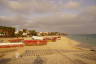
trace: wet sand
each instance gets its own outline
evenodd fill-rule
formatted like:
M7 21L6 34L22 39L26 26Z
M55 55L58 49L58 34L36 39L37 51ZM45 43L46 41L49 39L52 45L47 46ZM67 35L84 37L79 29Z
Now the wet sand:
M90 48L87 48L79 46L77 45L82 45L82 44L78 42L64 36L64 37L61 38L61 40L57 40L56 42L50 42L46 45L38 46L26 46L22 48L16 48L16 50L4 53L5 54L4 56L0 58L0 63L3 64L96 64L96 51L90 51ZM16 57L16 53L18 52L20 56L17 58Z

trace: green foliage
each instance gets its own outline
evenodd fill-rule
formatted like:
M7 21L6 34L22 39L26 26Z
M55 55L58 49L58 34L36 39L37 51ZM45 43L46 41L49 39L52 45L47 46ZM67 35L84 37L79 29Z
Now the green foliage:
M19 31L18 36L22 36L23 34L23 32L21 31Z
M2 32L5 34L4 37L13 37L15 34L15 29L16 28L12 27L0 26L1 33Z
M34 30L30 30L29 33L30 36L36 36L37 34L38 33Z
M23 32L26 33L27 31L27 29L23 29Z

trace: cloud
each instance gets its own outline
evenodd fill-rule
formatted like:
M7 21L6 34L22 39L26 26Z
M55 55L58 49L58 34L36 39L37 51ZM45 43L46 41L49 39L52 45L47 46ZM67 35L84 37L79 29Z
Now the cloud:
M75 28L76 29L72 28L78 32L76 33L86 33L84 34L88 33L92 33L96 34L96 31L94 27L96 27L96 15L95 10L96 12L96 6L92 6L88 7L82 10L82 12L76 17L77 18L73 20L76 21L74 23L75 25L79 25L79 27L75 27ZM75 32L74 31L74 33L75 33Z
M35 12L36 13L42 13L46 12L55 11L59 9L55 7L57 6L56 5L51 3L50 2L41 0L42 1L35 0L31 0L29 1L20 1L22 2L18 1L10 1L8 4L11 10L22 13L22 12L25 13L27 12L28 13L34 12L33 13Z
M29 0L31 1L27 0L22 0L24 1L9 1L7 2L8 8L12 11L14 11L14 13L18 13L18 15L16 16L0 16L0 25L13 26L21 28L36 29L38 31L55 31L59 32L74 33L96 33L96 31L94 27L96 27L96 6L91 6L86 8L82 8L81 12L80 14L68 13L65 12L60 9L64 9L62 10L67 9L75 9L79 8L81 4L78 2L70 1L66 3L59 3L61 4L53 3L49 2L49 0ZM39 15L40 12L41 14L40 16L34 16L35 13ZM27 16L27 14L34 15L32 16ZM3 0L2 1L0 0L0 2L4 3ZM45 15L43 15L44 12ZM24 14L26 15L21 15Z
M32 26L34 27L32 28L39 30L37 31L62 31L62 29L60 30L60 28L65 27L67 26L65 25L71 25L69 24L73 23L73 19L77 16L72 14L68 14L62 13L63 14L60 13L56 13L58 14L54 14L50 16L42 17L41 17L37 19L33 19L31 23L30 21L30 24L27 25L31 27Z
M96 21L96 15L95 10L96 12L96 6L92 6L88 7L81 12L78 17L80 21L89 22L87 23L94 22Z
M67 8L69 9L70 8L70 9L75 9L80 7L80 3L79 2L75 2L75 1L69 1L70 2L64 3L64 2L62 2L62 0L59 1L57 4L55 0L50 1L50 0L28 0L28 1L24 0L23 1L21 0L21 1L8 1L8 5L10 9L16 12L25 14L26 12L27 14L29 13L30 14L30 13L49 13L49 12L52 12L53 13L54 12L62 11L62 9ZM62 2L62 3L61 3Z
M8 3L8 1L6 0L0 0L0 6L5 6L6 7Z
M66 8L70 8L74 9L75 7L75 9L80 7L80 3L79 2L71 1L67 3L63 6Z
M22 26L26 24L27 23L29 23L25 20L27 19L21 16L13 16L15 17L11 16L10 17L8 16L0 16L0 25L3 26L13 26L17 25Z
M92 7L89 7L81 10L83 11L79 14L70 14L62 12L54 13L50 15L46 16L43 16L31 18L29 19L23 16L7 17L4 16L0 17L0 25L5 24L8 26L17 26L15 27L19 26L19 28L36 29L34 30L41 31L52 31L63 32L70 33L74 34L79 33L85 34L83 33L87 34L85 33L96 33L96 31L94 27L96 27L96 15L95 10L96 12L96 7L94 6L90 6Z
M40 31L40 30L43 31L41 30L46 31L57 31L69 33L76 33L74 34L79 33L85 34L83 33L87 34L85 33L96 33L96 31L94 27L96 27L96 15L95 10L96 12L96 7L95 6L91 6L89 7L81 10L83 11L81 13L77 15L71 14L65 14L61 12L61 13L54 14L51 16L44 17L42 18L38 18L38 20L32 20L36 22L32 23L32 24L37 25L36 28L36 29Z
M3 3L7 2L5 1L7 0L0 0L0 4Z

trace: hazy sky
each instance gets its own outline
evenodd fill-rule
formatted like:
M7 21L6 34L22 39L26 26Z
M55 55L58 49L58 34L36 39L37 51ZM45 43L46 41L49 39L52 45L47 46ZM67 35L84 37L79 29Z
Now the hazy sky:
M11 26L22 29L22 28L33 29L37 30L38 31L46 31L44 32L49 31L47 32L53 31L69 33L73 34L78 33L84 34L88 33L86 34L95 33L96 35L96 0L0 0L0 25L3 26Z

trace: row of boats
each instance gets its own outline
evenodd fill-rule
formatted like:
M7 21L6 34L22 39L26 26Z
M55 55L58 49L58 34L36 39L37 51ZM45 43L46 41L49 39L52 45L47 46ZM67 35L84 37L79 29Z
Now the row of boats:
M27 40L23 38L19 38L7 40L10 42L8 43L0 43L0 48L6 48L19 47L23 47L27 45L27 46L38 45L47 45L48 42L56 42L56 40L61 39L61 36L56 36L52 37L54 36L48 37L47 35L47 37L33 36L29 41L27 38Z

